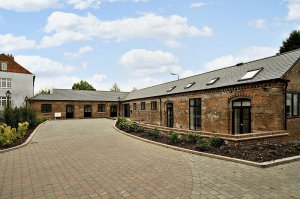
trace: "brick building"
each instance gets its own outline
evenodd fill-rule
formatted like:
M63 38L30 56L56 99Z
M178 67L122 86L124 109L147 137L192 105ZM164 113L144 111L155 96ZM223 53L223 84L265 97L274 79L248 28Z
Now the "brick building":
M10 105L14 107L19 107L25 105L27 98L33 97L34 93L34 86L35 76L29 71L23 67L15 61L13 56L11 55L0 54L0 109L7 105L7 100L9 100ZM7 93L10 93L10 97L7 96Z
M55 112L62 112L62 119L67 117L69 106L74 107L74 118L80 118L86 116L97 117L111 117L111 106L118 108L116 115L122 115L143 123L148 124L178 129L188 129L197 131L208 132L225 135L237 135L251 133L273 132L286 130L291 133L300 133L299 100L300 90L300 49L290 52L250 62L237 64L237 65L154 86L127 93L110 92L88 91L54 90L53 94L45 94L36 96L31 99L32 106L36 109L40 117L53 118ZM85 115L87 106L91 113L90 115Z

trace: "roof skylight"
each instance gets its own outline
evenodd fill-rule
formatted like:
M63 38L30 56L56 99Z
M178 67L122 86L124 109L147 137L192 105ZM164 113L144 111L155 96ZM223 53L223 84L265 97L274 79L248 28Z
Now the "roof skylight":
M188 89L189 88L195 84L195 82L192 82L188 84L184 87L184 89Z
M173 90L173 89L177 87L175 86L173 86L166 91L169 92Z
M216 78L214 78L209 81L206 85L210 85L215 83L215 82L221 78L218 77Z
M261 68L259 69L257 69L249 71L239 80L248 80L253 78L263 69Z

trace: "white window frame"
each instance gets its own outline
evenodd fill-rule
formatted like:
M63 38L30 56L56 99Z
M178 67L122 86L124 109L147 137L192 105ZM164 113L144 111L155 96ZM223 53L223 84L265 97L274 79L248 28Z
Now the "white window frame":
M248 71L247 72L244 76L239 79L239 81L248 80L252 79L264 68L260 68L256 69Z
M7 63L5 62L1 62L1 70L3 71L7 71Z
M7 106L7 97L5 96L0 96L0 106L3 107ZM9 100L11 105L11 98Z
M11 78L0 78L0 88L11 88L12 84Z

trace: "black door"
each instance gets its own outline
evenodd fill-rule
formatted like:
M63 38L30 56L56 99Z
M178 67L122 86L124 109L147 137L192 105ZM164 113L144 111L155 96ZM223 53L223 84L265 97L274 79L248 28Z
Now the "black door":
M110 117L117 117L117 106L111 106L110 109Z
M72 105L67 105L66 108L66 118L74 118L74 106Z
M240 134L247 133L251 133L251 101L247 99L241 99L233 101L232 108L233 106L233 134Z
M167 127L169 127L173 128L174 122L173 106L173 103L167 103Z
M92 109L91 105L85 105L84 108L84 117L87 118L92 117Z
M123 105L124 107L124 117L128 117L129 119L130 115L130 104L125 104Z

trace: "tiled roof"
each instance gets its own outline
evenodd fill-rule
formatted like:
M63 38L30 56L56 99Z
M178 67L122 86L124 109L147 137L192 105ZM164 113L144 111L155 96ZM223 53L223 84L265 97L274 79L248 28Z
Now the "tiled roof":
M92 91L82 90L62 89L53 89L53 94L39 94L31 98L30 99L30 100L35 101L41 100L58 101L114 101L116 102L125 97L128 93L129 92L121 92L101 91Z
M181 93L185 92L203 90L243 84L264 81L279 79L283 78L284 74L299 60L300 56L300 49L286 53L277 55L254 61L216 70L170 82L165 83L146 88L131 92L123 99L123 101L137 99ZM255 69L262 69L251 79L241 81L240 79L249 71L257 70ZM212 84L208 84L213 78L220 78ZM189 84L195 82L190 88L184 88ZM168 90L175 86L177 86L169 92Z

